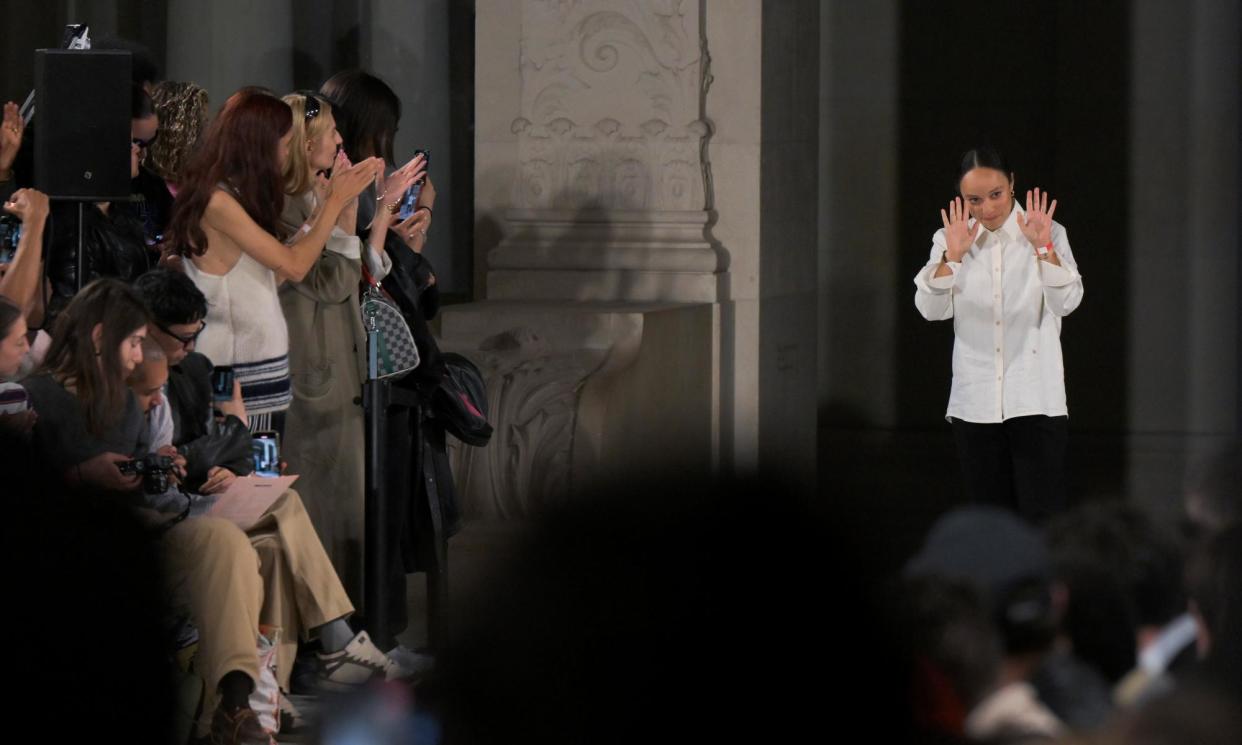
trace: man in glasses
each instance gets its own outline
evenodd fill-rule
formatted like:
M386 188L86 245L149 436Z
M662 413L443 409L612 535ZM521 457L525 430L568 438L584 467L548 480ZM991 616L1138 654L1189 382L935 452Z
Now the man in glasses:
M196 340L206 326L207 302L201 292L186 275L165 269L157 269L140 276L133 285L146 302L152 318L147 333L163 351L169 370L165 397L169 400L173 423L173 444L186 453L188 464L187 484L192 488L210 493L227 484L236 475L248 474L251 470L249 446L234 449L229 443L242 438L249 443L249 433L234 431L245 429L247 418L239 387L235 386L231 400L213 401L211 378L214 364L206 357L195 351ZM229 415L241 421L232 422Z

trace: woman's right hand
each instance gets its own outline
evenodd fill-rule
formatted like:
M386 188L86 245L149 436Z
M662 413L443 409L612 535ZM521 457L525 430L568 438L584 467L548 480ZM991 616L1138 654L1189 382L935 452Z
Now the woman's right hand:
M401 198L410 185L425 177L426 170L425 165L425 158L423 154L419 154L389 175L380 188L378 201L385 203L390 203Z
M137 475L125 475L118 469L118 464L132 460L130 457L116 453L106 452L95 456L73 468L70 472L75 474L81 483L109 491L124 492L135 491L141 484L141 477Z
M973 228L969 227L969 213L966 206L961 197L957 197L949 204L948 211L941 210L947 248L945 260L955 262L960 262L977 236L981 227L981 222L976 221Z
M3 206L4 211L18 217L27 228L36 224L42 225L46 219L49 212L49 201L47 196L42 192L29 188L23 188L13 192L8 201Z
M375 179L377 173L382 173L383 159L376 157L372 157L353 165L349 165L348 160L343 151L338 154L329 183L329 199L337 200L339 208L343 209L350 201L357 198Z

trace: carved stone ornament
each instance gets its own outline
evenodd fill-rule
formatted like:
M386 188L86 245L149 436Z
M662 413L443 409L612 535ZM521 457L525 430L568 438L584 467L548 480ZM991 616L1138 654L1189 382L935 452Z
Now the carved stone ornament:
M511 124L519 145L519 170L511 205L520 209L704 210L705 178L701 145L710 128L702 117L704 58L698 2L683 0L524 0L521 49L522 111Z
M591 444L583 441L579 423L580 392L589 379L607 367L608 349L555 349L529 327L515 327L485 340L479 349L469 353L486 380L490 420L496 425L491 441L483 448L468 447L449 437L451 462L463 514L471 519L500 520L528 517L563 502L575 485L573 467L581 454L575 451Z

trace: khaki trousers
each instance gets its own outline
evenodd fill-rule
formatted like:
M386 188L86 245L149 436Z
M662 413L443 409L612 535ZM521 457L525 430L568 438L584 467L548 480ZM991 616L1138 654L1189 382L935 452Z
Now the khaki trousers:
M260 623L282 628L277 660L277 673L281 687L287 690L298 641L321 624L350 615L354 610L312 526L297 492L290 490L280 497L252 529L244 532L230 521L211 517L192 518L172 527L163 538L163 551L171 585L185 596L201 635L195 664L207 687L203 710L208 721L217 703L219 682L224 675L236 669L258 680L257 634Z

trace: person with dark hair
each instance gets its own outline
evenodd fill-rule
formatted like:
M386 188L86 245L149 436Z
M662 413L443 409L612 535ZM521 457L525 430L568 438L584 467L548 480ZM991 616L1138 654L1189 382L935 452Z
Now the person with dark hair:
M1234 438L1203 459L1194 466L1184 498L1184 511L1192 529L1206 534L1216 533L1242 521L1242 440Z
M1200 658L1204 661L1205 677L1242 701L1242 547L1242 524L1234 524L1203 539L1191 557L1187 574L1187 584L1192 610L1198 630L1197 647Z
M287 103L257 90L243 89L227 99L185 172L167 236L171 249L187 258L183 268L208 299L207 325L198 345L215 364L231 365L239 378L252 429L283 429L283 418L291 400L287 328L276 290L280 281L301 281L318 259L341 212L373 181L383 164L376 158L350 166L338 160L322 206L315 219L285 242L279 219L284 200L282 169L292 137L292 113Z
M36 412L29 407L28 395L24 387L17 383L9 381L16 376L29 347L26 334L27 328L21 308L0 294L0 448L7 447L9 440L24 440L38 418Z
M80 227L78 203L60 202L53 208L48 265L48 278L52 289L45 327L54 325L56 317L81 286L101 277L113 277L130 282L153 265L156 257L147 247L143 211L137 204L126 202L98 202L85 206ZM131 116L130 171L131 179L138 179L143 149L158 133L158 122L148 94L137 84L131 88ZM79 259L79 228L83 255ZM78 276L79 263L82 268L82 277Z
M389 464L382 476L390 500L389 544L401 547L386 570L392 614L389 625L394 635L407 626L406 573L427 571L432 608L439 602L438 578L443 566L441 551L444 540L458 529L458 512L442 423L430 417L429 405L445 373L444 362L428 324L438 311L439 295L432 266L423 254L436 193L429 177L418 195L413 215L388 229L383 248L393 264L383 289L395 300L411 330L421 360L418 367L393 385L412 393L421 404L418 408L391 407L386 413L388 440L383 446ZM382 156L389 172L396 169L392 148L401 112L400 102L393 91L379 78L359 70L339 72L322 85L320 91L334 107L345 152L353 159ZM394 211L396 203L369 190L359 201L358 225L369 225L380 205ZM434 609L430 635L434 646L438 632ZM379 640L384 648L396 643L395 636Z
M971 500L1007 507L1032 520L1041 522L1066 506L1065 463L1068 428L1060 333L1062 320L1080 304L1084 287L1063 226L1051 219L1058 203L1038 188L1026 192L1025 209L1016 201L1014 175L1003 157L992 148L975 148L963 154L955 186L959 193L941 214L943 227L934 234L929 260L915 277L915 306L927 321L954 320L953 380L946 417L952 426L967 489Z

